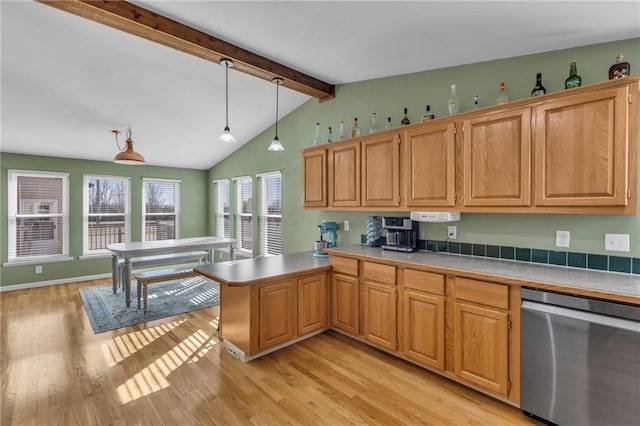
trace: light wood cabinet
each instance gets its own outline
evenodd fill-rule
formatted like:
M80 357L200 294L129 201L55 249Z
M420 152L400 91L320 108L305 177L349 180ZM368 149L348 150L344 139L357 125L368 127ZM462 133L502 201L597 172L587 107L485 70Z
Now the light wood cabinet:
M400 206L400 135L385 133L370 137L362 141L361 145L362 165L362 206L371 207Z
M393 350L397 350L397 304L398 294L396 284L396 266L368 262L363 262L363 271L364 301L363 307L364 311L364 322L363 326L365 339L382 347Z
M361 203L361 167L360 140L332 144L328 149L329 189L329 202L332 207L359 207Z
M530 206L531 168L531 109L526 107L510 110L473 116L462 122L463 158L463 206Z
M630 99L629 85L574 95L543 103L535 108L536 125L535 134L535 158L536 170L535 203L540 206L624 206L628 203L627 165L629 160L628 142L629 144L628 119L637 120L637 116L629 117Z
M353 335L357 335L359 330L359 292L358 277L334 272L332 273L331 286L331 326Z
M499 284L462 278L455 278L454 330L454 341L455 375L469 382L498 394L507 396L510 390L509 371L509 286Z
M328 327L328 285L326 273L303 278L298 280L297 288L298 298L298 308L297 335L301 336L317 330Z
M282 282L262 287L259 290L259 337L258 346L261 351L287 341L291 340L296 337L297 333L296 324L296 280L289 280Z
M327 186L327 150L324 148L318 149L305 150L302 154L302 199L303 207L328 207Z
M423 123L403 133L404 155L404 197L407 207L450 207L455 205L455 125L453 121L440 121L442 122Z
M445 279L444 275L410 269L404 269L404 279L402 284L403 290L403 354L408 358L427 366L444 371L445 363Z

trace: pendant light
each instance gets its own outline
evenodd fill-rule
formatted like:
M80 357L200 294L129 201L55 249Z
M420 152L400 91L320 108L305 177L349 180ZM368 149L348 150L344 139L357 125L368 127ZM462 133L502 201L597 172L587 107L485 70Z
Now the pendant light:
M114 163L122 164L135 165L145 164L144 157L133 149L133 144L131 128L129 127L127 130L127 138L125 142L126 146L125 148L121 148L118 141L118 136L121 132L118 130L112 130L112 133L114 133L117 147L120 151L114 158Z
M236 141L235 137L231 134L230 129L228 123L228 69L233 66L233 62L228 59L221 59L220 64L225 66L225 88L226 100L225 104L226 108L226 124L222 134L219 139L223 142L228 143L235 143Z
M275 132L275 136L273 140L270 144L268 148L269 151L284 151L284 147L278 138L277 132L278 126L278 100L279 102L278 94L278 90L280 83L281 85L284 79L277 77L271 80L276 84L276 113Z

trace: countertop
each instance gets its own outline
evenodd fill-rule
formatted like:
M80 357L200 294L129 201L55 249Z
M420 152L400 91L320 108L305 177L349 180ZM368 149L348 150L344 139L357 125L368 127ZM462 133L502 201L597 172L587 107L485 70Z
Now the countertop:
M262 280L307 272L311 272L323 270L330 270L329 258L315 258L312 251L296 253L262 257L201 265L194 268L195 271L216 281L229 285L250 285L258 283Z
M407 253L384 250L380 248L358 245L326 249L331 254L371 258L375 260L410 263L428 267L432 271L488 279L508 284L523 285L592 296L640 304L640 275L599 271L594 270L498 259L422 251Z

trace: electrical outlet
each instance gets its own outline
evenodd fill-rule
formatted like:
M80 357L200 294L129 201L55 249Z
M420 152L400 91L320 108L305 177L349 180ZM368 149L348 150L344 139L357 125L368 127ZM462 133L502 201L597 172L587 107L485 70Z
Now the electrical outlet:
M448 239L453 240L457 239L457 226L447 226L447 235Z
M556 230L556 244L555 242L556 247L562 247L566 248L570 247L570 231L560 230Z
M349 227L350 225L349 221L344 221L343 224L343 230L345 231L349 231Z
M38 265L36 266L35 267L35 273L38 274L42 273L43 271L42 265Z
M630 252L630 239L629 234L605 234L605 250L609 251Z

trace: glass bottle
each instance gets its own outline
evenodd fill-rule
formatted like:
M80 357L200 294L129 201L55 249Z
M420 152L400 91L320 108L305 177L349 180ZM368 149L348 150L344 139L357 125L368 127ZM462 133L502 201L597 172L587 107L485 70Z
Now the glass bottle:
M430 105L426 105L426 110L425 114L422 115L422 122L432 120L435 118L435 114L432 113L430 109Z
M404 108L404 115L403 119L402 119L400 124L403 125L408 125L410 124L410 120L408 117L408 109L406 108Z
M503 80L500 84L498 94L496 100L496 104L500 104L505 103L509 101L509 97L506 88L505 82Z
M372 119L371 126L369 132L370 133L374 133L378 131L379 130L376 124L376 112L372 113Z
M327 143L333 142L332 128L330 125L328 128Z
M316 146L320 144L321 143L320 138L320 123L318 122L316 122L315 135L313 141L313 146Z
M569 77L565 80L565 89L567 89L581 86L581 78L577 73L577 65L575 60L574 60L570 62L570 73Z
M616 56L616 63L612 65L609 69L609 79L618 79L630 75L630 66L629 62L624 61L624 57L621 53Z
M339 140L342 140L346 138L345 129L343 120L340 121L339 134Z
M391 117L388 117L387 120L385 127L385 130L388 130L393 128L392 122L391 121Z
M357 117L354 118L353 126L350 130L350 137L355 137L360 136L360 130Z
M536 78L536 83L531 93L531 97L540 96L546 94L546 90L544 86L542 84L542 77L541 73L537 73Z
M479 95L475 95L474 97L473 104L473 109L476 110L480 108L479 101Z
M451 92L450 97L448 101L448 108L449 114L454 114L459 112L459 104L457 94L456 85L452 83L451 88Z

